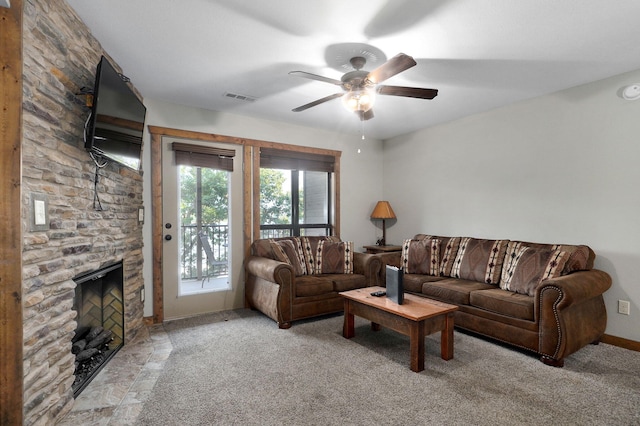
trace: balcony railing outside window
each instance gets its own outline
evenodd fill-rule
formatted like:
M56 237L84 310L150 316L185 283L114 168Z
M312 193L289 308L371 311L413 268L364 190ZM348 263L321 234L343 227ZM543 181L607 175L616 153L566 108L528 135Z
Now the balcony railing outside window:
M295 232L293 226L285 225L261 225L260 234L260 238L277 238L294 236ZM300 236L327 236L331 235L331 227L323 224L321 225L311 225L307 227L298 227L300 232Z
M213 262L224 262L213 266L207 261L206 254L198 240L198 227L194 225L182 225L181 230L182 251L181 256L181 280L198 280L208 277L218 277L228 275L229 245L228 225L203 225L199 228L208 238L214 254ZM273 225L267 229L261 229L259 238L276 238L293 236L293 227L285 225ZM331 228L324 226L312 227L300 229L302 235L331 235Z
M182 243L181 264L181 279L186 280L190 279L199 280L205 277L218 277L228 275L229 245L229 232L228 225L203 225L199 228L195 225L187 225L181 227L181 239ZM213 262L224 262L213 266L207 261L206 254L199 241L198 235L199 231L203 232L208 238L215 258Z

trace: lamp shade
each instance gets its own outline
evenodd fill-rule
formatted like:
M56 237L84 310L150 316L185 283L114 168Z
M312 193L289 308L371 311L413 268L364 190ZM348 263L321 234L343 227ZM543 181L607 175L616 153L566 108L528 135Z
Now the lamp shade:
M371 215L371 219L395 219L396 216L389 202L387 201L378 201Z

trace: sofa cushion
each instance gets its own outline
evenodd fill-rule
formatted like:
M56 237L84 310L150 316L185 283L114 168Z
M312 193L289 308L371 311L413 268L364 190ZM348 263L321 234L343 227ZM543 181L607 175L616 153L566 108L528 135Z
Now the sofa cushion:
M550 244L536 243L519 241L510 241L509 245L515 245L536 248L547 248L547 249L564 251L569 253L569 257L560 275L566 275L572 272L583 270L589 270L593 268L595 254L587 245ZM508 248L508 254L511 249Z
M503 268L502 278L500 284L501 289L531 296L535 294L536 289L543 280L560 276L563 269L569 257L568 253L563 251L546 248L536 248L523 246L519 244L514 244L509 247L506 259L507 264Z
M466 237L461 239L460 245L458 249L451 273L451 277L459 278L491 284L499 284L505 253L507 248L508 240L491 240L470 238Z
M492 289L474 291L470 293L470 305L510 317L534 321L534 297L507 291L500 289L494 288Z
M289 263L293 267L295 276L305 275L308 273L304 259L302 248L300 244L300 240L296 238L292 239L271 240L270 242L275 259L280 261Z
M408 239L403 242L401 258L401 264L406 274L422 274L435 276L439 275L439 248L440 241L437 239L424 239L420 240L414 239Z
M333 292L334 284L330 277L306 275L295 278L295 297L304 297L321 295Z
M421 293L426 296L447 302L462 305L470 305L470 293L479 290L492 289L496 286L475 281L460 279L452 279L450 278L437 281L423 283Z
M422 293L422 287L423 283L427 282L431 282L440 281L446 278L440 277L417 274L403 274L403 287L405 291L418 293Z
M314 273L319 274L334 274L338 273L349 274L353 273L353 241L341 241L321 240L318 245L315 258L315 268Z
M333 282L333 287L334 291L339 292L362 288L367 286L367 280L365 276L360 274L336 274L332 275L326 275L322 277L327 278Z
M424 234L416 234L413 239L438 239L440 242L440 248L439 255L440 269L439 274L442 276L451 276L451 272L456 255L461 241L461 237L449 237L435 236Z

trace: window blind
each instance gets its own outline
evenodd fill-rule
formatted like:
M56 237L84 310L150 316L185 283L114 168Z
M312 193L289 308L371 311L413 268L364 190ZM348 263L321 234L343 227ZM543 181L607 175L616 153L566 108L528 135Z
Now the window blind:
M175 154L175 160L177 165L181 165L210 168L233 172L233 159L235 155L235 150L231 149L223 149L221 148L173 142L172 149Z
M317 171L322 172L334 172L335 159L334 156L302 152L282 150L270 148L261 148L260 153L260 167L267 168L291 170Z

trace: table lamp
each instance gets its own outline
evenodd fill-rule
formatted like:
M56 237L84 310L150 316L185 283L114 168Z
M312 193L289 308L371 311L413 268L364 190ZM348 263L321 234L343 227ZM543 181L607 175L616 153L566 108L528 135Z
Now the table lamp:
M387 201L378 201L371 215L371 219L382 219L383 235L382 239L379 243L379 245L386 245L386 228L385 219L395 219L396 216L389 202Z

